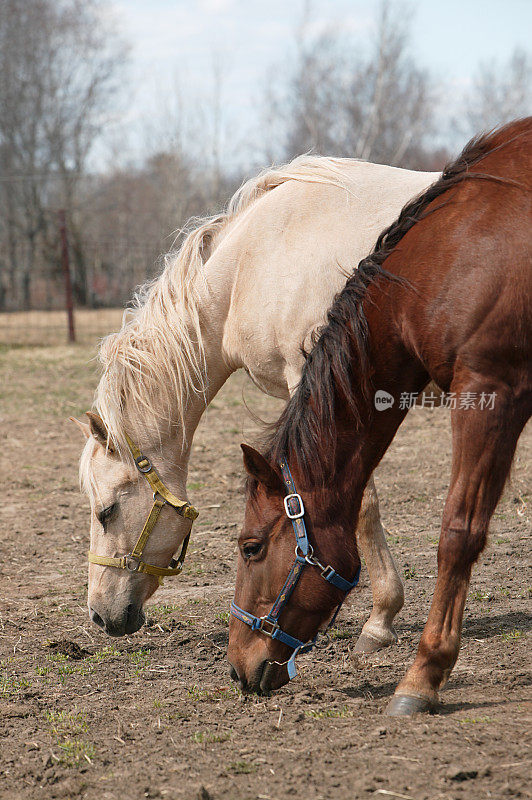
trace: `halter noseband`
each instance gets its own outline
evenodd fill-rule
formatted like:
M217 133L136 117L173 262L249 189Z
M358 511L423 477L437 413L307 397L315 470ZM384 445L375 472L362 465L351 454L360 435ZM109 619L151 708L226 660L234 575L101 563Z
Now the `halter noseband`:
M185 538L178 557L171 560L169 567L161 567L143 562L141 557L149 537L155 526L160 513L164 505L170 505L183 517L192 521L196 519L199 513L197 509L186 501L180 500L174 495L170 491L162 481L149 459L143 455L135 443L125 434L126 440L134 459L137 469L147 480L153 491L153 505L138 539L131 553L121 557L113 557L101 556L89 551L88 556L89 562L103 566L110 566L136 573L143 573L157 576L161 583L163 577L176 575L181 573L190 537L190 531Z
M280 467L288 494L284 498L284 506L286 514L292 523L296 540L295 558L287 578L269 612L261 618L237 606L235 602L231 602L230 613L235 617L255 630L292 648L293 652L286 664L290 681L297 673L295 662L297 654L309 652L315 646L319 631L313 639L304 642L282 630L279 625L278 620L306 566L318 567L321 575L327 582L344 592L346 596L358 583L360 572L360 564L357 569L353 581L349 581L340 576L330 565L324 566L317 558L309 541L304 519L305 511L303 501L296 489L288 464L281 460ZM327 628L332 627L345 598L337 607Z

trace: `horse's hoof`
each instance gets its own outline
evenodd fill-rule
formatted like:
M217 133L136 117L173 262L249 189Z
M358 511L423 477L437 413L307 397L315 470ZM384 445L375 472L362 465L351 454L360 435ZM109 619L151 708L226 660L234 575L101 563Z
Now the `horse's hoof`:
M424 713L433 711L436 705L428 699L418 696L397 694L392 697L384 713L388 716L394 716L398 717L405 716L410 716L416 713Z
M393 638L386 640L380 640L362 632L357 641L354 648L354 653L359 654L371 654L387 647L395 643L397 639Z

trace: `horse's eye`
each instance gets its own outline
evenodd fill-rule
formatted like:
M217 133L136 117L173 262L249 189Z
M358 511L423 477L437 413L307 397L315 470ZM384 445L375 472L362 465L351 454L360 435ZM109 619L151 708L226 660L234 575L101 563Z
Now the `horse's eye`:
M117 507L117 503L114 503L109 506L98 512L97 517L101 525L105 528L106 524L116 511Z
M251 541L245 543L242 547L242 553L244 558L248 559L254 556L258 555L262 548L262 542Z

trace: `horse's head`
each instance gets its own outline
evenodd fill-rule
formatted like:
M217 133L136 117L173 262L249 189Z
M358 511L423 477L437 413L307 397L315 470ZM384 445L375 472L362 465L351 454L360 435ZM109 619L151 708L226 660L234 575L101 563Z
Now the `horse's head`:
M305 524L309 542L308 559L302 558L304 547L296 544L295 528L287 512L293 515L300 511L298 496L285 505L285 498L290 492L280 472L256 451L242 444L245 469L250 477L244 523L238 542L239 552L234 605L230 623L228 656L232 677L240 682L243 689L262 692L282 687L289 679L287 664L295 649L284 642L292 638L302 643L310 641L329 620L346 593L322 578L323 565L334 565L340 574L352 576L360 568L356 548L346 547L346 527L332 520L313 492L301 492L305 507ZM278 626L289 637L270 638L275 625L267 620L257 629L260 619L268 615L276 617ZM299 567L294 561L299 556ZM257 621L250 625L252 616Z
M80 474L82 485L90 499L91 515L88 596L89 613L92 620L110 635L117 636L133 633L143 625L145 619L142 607L159 585L159 575L178 573L178 569L172 570L172 557L182 545L190 530L190 519L184 518L172 505L154 493L154 488L141 472L128 453L122 457L110 443L106 428L98 415L88 411L89 425L75 420L87 439L80 463ZM166 481L170 476L170 466L159 453L157 466ZM140 531L146 530L145 524L151 529L139 556L130 556L138 549ZM160 492L168 491L170 498L174 497L163 483Z

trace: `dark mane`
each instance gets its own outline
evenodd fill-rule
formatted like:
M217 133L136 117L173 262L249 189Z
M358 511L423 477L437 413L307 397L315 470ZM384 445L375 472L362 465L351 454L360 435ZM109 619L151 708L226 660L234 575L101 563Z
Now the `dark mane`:
M327 323L313 336L313 347L307 356L299 385L277 422L272 425L266 444L266 457L273 465L290 454L292 462L297 464L304 478L316 485L324 483L329 465L325 461L325 451L333 454L337 443L335 419L338 409L352 416L353 424L358 426L368 414L371 388L370 367L368 356L368 328L362 305L369 287L378 281L403 281L385 270L382 265L408 231L436 208L429 209L430 204L449 189L469 178L513 182L493 175L471 172L471 168L484 158L530 130L532 118L514 122L471 140L456 160L446 166L440 178L423 193L405 205L395 222L381 233L371 254L362 260L334 301L327 315ZM247 485L252 494L257 485L251 480ZM353 381L353 367L356 363L357 382ZM317 459L317 451L324 456Z

